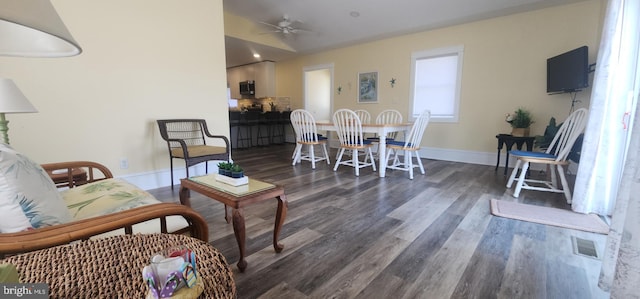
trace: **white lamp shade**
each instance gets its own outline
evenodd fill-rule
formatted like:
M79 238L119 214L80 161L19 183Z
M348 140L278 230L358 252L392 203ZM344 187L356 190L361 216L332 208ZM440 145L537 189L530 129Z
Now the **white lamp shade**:
M49 0L1 0L0 5L0 55L5 56L40 57L61 57L78 55L83 51L73 38L60 18Z
M0 113L30 113L37 112L37 110L28 100L11 79L0 78Z

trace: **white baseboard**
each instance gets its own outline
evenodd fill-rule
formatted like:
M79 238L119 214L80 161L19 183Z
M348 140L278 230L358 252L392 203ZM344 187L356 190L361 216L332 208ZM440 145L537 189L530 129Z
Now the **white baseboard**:
M171 185L171 172L169 168L157 171L140 173L123 175L117 177L127 181L139 187L144 190L154 189ZM184 166L182 167L174 167L173 176L174 174L174 188L179 188L181 179L185 177L186 173ZM204 163L190 167L189 172L189 176L197 176L206 174ZM217 165L219 161L209 161L209 174L217 173L218 169Z
M497 152L486 152L459 150L428 147L423 147L419 150L421 158L449 161L485 165L496 166ZM145 190L154 189L162 187L170 186L170 169L164 169L158 171L124 175L119 177ZM175 188L179 188L180 179L185 177L185 167L176 167L174 170L174 182ZM204 164L200 164L190 168L190 176L206 175ZM219 161L209 161L209 173L218 173L217 165ZM503 171L504 164L506 159L506 152L503 151L500 158L499 171ZM569 172L575 174L578 168L576 163L571 163L568 168ZM510 158L509 167L512 168L515 164L515 159ZM544 170L544 168L533 165L531 170Z

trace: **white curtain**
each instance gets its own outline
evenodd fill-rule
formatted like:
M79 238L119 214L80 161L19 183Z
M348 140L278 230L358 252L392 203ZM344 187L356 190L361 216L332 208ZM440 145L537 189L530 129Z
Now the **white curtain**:
M585 133L573 197L572 210L582 213L594 213L602 215L612 215L623 169L633 120L635 116L635 108L638 98L638 60L640 37L640 0L609 0L598 55L593 85L588 123Z

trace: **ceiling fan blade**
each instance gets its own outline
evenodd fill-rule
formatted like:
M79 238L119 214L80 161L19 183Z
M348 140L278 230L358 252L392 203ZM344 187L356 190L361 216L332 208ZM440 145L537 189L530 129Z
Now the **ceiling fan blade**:
M272 30L274 31L259 32L258 34L264 35L265 34L281 33L283 32L279 30Z
M281 30L281 27L280 27L276 25L260 21L258 23L268 26L275 28L279 30Z
M311 32L313 31L304 29L298 28L293 28L289 30L292 33L313 33Z

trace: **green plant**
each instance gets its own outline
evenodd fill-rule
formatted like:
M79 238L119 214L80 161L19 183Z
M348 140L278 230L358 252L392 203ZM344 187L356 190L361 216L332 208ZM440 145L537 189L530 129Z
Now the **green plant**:
M241 165L236 164L232 164L231 169L232 172L241 172L243 171L242 167L239 166Z
M225 162L222 162L218 163L218 168L224 170L231 170L232 164L233 163Z
M510 123L513 128L527 128L531 127L529 126L534 123L531 113L527 110L523 108L519 108L512 114L507 114L506 118L505 120L509 123Z

